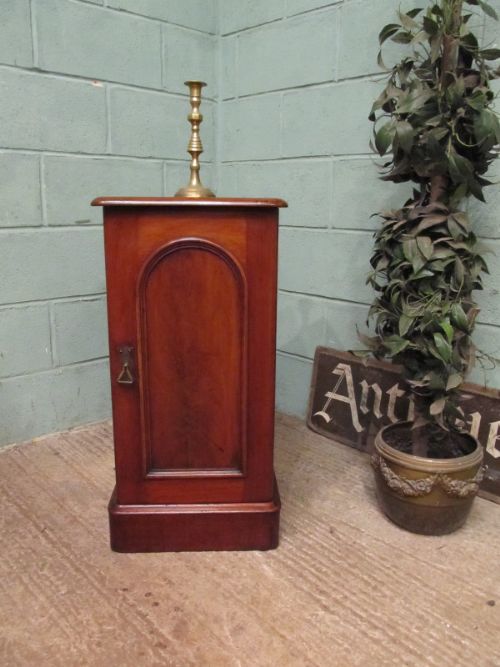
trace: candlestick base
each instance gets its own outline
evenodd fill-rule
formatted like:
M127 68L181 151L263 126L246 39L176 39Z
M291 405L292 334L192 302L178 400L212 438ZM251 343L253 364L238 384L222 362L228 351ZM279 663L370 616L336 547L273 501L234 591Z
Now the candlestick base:
M195 186L189 185L178 190L175 195L177 197L198 198L215 197L215 194L208 188L200 184Z

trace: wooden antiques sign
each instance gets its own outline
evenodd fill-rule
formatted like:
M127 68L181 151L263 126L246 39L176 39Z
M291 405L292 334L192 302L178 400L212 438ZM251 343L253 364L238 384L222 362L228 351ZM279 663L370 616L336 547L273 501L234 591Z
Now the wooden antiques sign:
M362 360L351 354L324 347L318 347L315 354L307 423L311 429L330 438L368 453L372 451L374 438L379 429L389 423L413 418L414 409L413 402L404 386L400 369L392 364L375 360ZM500 504L500 391L471 384L464 384L465 395L460 407L464 410L468 431L478 439L485 449L485 475L478 494Z

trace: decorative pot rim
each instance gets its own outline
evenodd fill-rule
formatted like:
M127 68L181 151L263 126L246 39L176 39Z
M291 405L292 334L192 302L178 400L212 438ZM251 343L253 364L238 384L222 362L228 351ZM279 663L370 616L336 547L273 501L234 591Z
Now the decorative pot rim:
M419 471L441 473L456 472L470 468L481 464L484 456L483 448L476 438L470 434L465 432L460 434L471 440L475 445L475 449L469 454L463 456L443 459L429 458L423 457L401 452L394 448L385 441L383 436L385 431L398 427L411 425L413 421L402 421L396 423L387 425L378 431L375 440L375 448L377 452L385 458L396 464L406 468Z

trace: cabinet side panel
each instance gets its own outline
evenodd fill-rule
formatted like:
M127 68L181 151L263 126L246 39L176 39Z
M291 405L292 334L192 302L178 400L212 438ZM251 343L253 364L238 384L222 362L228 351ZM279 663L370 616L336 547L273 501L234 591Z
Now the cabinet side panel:
M247 432L248 452L248 474L252 481L252 486L247 489L248 499L263 499L271 497L273 485L272 473L273 467L276 332L277 272L278 213L275 208L249 216L247 228L247 277L249 294L248 377L248 428Z
M192 474L197 471L202 475L217 472L243 475L245 464L245 402L244 398L246 355L246 289L243 275L234 259L220 246L201 239L189 238L172 242L163 248L148 262L139 282L139 314L141 347L143 423L146 448L146 474Z

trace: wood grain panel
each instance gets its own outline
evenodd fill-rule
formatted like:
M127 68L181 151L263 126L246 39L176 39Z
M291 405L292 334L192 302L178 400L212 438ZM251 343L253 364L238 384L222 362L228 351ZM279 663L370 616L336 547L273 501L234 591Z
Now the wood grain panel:
M141 347L142 384L141 389L147 476L166 476L187 474L204 476L216 474L242 475L245 462L245 407L244 392L246 385L246 287L243 274L235 260L219 245L197 238L175 240L161 249L148 262L139 281L139 319Z

